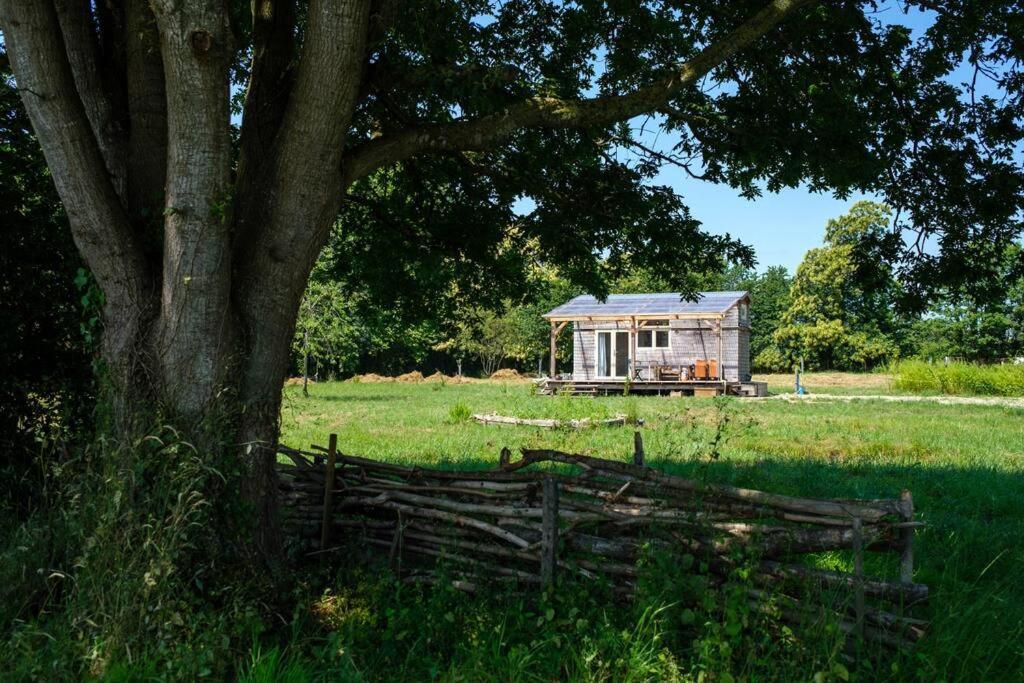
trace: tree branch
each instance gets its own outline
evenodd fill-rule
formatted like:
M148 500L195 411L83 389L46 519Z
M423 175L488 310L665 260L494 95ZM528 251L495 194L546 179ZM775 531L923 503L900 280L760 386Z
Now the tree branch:
M0 5L0 23L19 90L25 93L22 98L56 186L67 213L76 245L106 296L108 304L133 311L145 307L151 280L140 246L129 224L79 96L55 9L51 2L20 2L1 0Z
M509 107L502 112L475 119L461 120L445 124L427 124L364 142L348 153L343 172L343 188L379 168L422 153L480 149L509 137L517 130L528 127L560 128L601 126L628 119L644 113L656 111L667 104L671 97L690 86L704 75L765 34L808 0L774 0L722 40L707 47L691 60L681 65L673 75L624 95L611 95L582 100L566 100L550 97L535 97Z
M344 141L355 105L365 57L365 44L370 8L370 0L312 1L308 11L306 33L292 88L271 151L259 170L260 178L251 184L249 194L237 198L240 214L237 226L239 261L270 259L279 263L295 258L310 265L323 242L313 247L308 245L325 237L340 205L338 186Z
M295 0L257 0L252 3L252 31L253 53L241 131L237 189L238 196L249 197L259 174L271 152L288 101L292 83L290 76L294 60Z
M280 397L277 386L283 381L297 310L311 269L339 211L342 195L338 190L344 142L356 103L365 57L371 0L310 0L302 52L287 106L260 180L248 197L235 198L239 211L235 249L237 308L247 335L248 362L242 379L240 396L250 414L276 415L276 404L266 404L267 397Z
M127 193L127 171L125 167L123 137L116 131L112 104L105 91L99 66L99 47L93 27L94 23L90 6L86 0L53 0L75 86L116 191L123 204Z
M167 98L164 77L164 67L155 17L147 0L128 0L124 3L125 41L126 101L130 126L128 146L129 188L129 215L132 220L144 224L146 215L151 219L160 215L165 187L167 166L168 130Z

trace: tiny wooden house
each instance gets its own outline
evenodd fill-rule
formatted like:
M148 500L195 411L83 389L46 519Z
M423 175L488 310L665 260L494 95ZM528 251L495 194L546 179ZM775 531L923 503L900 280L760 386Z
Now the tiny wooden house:
M707 382L720 383L723 391L729 391L728 383L750 383L750 296L746 291L700 292L695 301L685 301L676 293L617 294L602 302L590 295L579 296L543 315L550 322L552 351L551 376L553 381L630 384L640 390L644 384L685 384L692 388ZM556 376L553 351L557 335L571 323L573 339L573 363L571 376Z

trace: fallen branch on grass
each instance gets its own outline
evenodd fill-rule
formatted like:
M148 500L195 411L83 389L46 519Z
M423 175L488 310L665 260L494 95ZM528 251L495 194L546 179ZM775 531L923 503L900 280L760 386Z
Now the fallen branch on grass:
M472 418L476 421L483 424L512 425L521 425L548 428L566 428L579 429L594 426L624 426L627 418L623 415L618 415L612 418L597 420L587 418L568 420L569 421L543 418L534 419L505 416L494 414L473 414Z

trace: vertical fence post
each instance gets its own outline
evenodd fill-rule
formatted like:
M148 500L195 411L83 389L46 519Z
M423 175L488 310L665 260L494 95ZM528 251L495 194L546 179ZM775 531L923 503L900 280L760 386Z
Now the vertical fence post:
M853 518L852 539L854 558L855 593L856 634L859 642L863 640L864 632L865 597L863 575L863 545L862 520L858 517Z
M543 481L543 505L541 551L541 578L543 587L549 587L554 584L557 559L558 529L558 482L552 477L545 477Z
M902 582L909 583L913 581L913 548L914 528L906 527L901 530L901 568L900 577ZM913 522L913 500L910 490L902 490L900 498L900 504L901 516L904 522Z
M326 549L329 538L329 533L332 521L332 498L335 480L335 472L337 449L337 434L330 434L325 469L325 476L322 523L320 545L320 551Z
M634 443L633 464L639 466L644 466L644 449L641 432L638 430L634 432Z

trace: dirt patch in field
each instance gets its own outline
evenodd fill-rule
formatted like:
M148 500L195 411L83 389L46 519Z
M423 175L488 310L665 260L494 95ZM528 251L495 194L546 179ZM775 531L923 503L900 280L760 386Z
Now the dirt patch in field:
M394 382L395 378L380 375L375 373L366 373L368 374L356 375L345 381L355 383L385 383Z
M490 379L494 380L517 381L527 379L524 375L520 374L515 368L504 368L496 371L490 375Z
M397 376L394 380L405 383L420 383L424 381L424 377L422 373L417 370Z
M285 379L285 386L294 386L303 384L303 377L291 377ZM308 382L310 384L314 384L315 380L309 377Z

